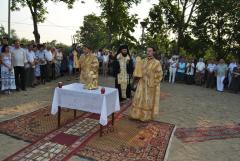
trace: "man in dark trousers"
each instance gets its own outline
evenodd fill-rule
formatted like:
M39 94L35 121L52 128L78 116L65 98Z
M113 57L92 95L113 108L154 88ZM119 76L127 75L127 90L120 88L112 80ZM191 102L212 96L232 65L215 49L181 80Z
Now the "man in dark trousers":
M25 75L25 65L27 62L27 55L25 50L20 47L20 43L19 40L16 40L15 42L15 46L12 50L11 52L12 54L12 58L15 74L16 89L18 92L20 88L25 91L26 90L26 86L25 84L26 80Z

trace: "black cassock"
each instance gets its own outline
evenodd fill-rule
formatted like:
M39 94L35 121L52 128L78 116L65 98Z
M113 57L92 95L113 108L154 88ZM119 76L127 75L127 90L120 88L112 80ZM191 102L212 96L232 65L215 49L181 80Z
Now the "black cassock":
M240 91L240 75L233 74L232 80L230 86L230 90L234 91L236 93ZM240 74L240 71L239 73L237 67L235 67L233 71L234 72Z
M122 85L118 84L118 75L120 72L120 65L119 61L115 58L114 62L113 63L113 72L115 79L115 88L117 88L119 92L119 96L121 102L122 101L125 99L122 97L122 93L121 86ZM134 69L133 65L133 61L130 56L130 59L127 64L127 70L128 78L128 82L127 86L126 93L127 98L131 98L131 81Z

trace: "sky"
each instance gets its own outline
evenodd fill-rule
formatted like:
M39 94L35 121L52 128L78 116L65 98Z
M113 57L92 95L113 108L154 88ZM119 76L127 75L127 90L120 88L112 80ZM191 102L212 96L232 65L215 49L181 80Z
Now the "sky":
M66 4L62 3L58 3L50 2L46 4L48 12L46 19L44 23L39 24L39 32L41 36L41 42L44 42L53 40L57 40L57 42L61 42L71 46L72 41L72 37L79 28L83 23L84 16L94 13L99 16L101 13L101 9L98 3L95 2L95 0L85 0L84 4L81 3L81 0L77 0L74 5L73 9L68 9ZM33 28L31 15L29 9L26 7L18 11L11 12L11 28L16 30L16 32L19 38L26 38L32 40L34 39L33 33ZM129 10L131 14L138 14L139 22L148 16L149 11L153 4L157 4L159 0L142 0L142 2L136 6L137 5L133 5L131 9ZM0 25L3 25L5 27L5 31L7 32L8 8L8 0L0 0ZM142 30L140 23L135 27L135 31L132 35L136 37L134 38L140 39Z

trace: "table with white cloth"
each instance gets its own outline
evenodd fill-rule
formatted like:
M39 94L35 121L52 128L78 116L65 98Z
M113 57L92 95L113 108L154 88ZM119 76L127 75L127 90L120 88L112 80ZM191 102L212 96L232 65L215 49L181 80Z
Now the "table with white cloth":
M72 84L67 85L60 87L56 87L54 93L51 111L51 114L56 115L54 114L58 113L58 127L60 127L61 111L61 107L62 107L75 110L74 111L74 118L76 118L76 110L79 110L92 113L99 114L100 116L100 121L99 119L100 127L100 135L102 135L102 127L107 125L108 123L108 116L112 114L112 124L114 124L114 113L120 110L120 106L118 90L114 88L103 87L105 88L105 93L101 95L101 89L102 87L99 88L94 90L90 90L84 89L84 85L80 83L74 83Z

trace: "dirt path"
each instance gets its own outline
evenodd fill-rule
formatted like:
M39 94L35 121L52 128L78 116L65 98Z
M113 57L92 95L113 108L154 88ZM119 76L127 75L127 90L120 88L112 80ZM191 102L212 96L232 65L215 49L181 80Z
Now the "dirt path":
M191 86L180 84L171 85L167 83L162 83L161 87L162 89L162 93L160 105L160 114L157 120L175 124L178 128L182 127L186 128L195 127L209 127L219 125L235 124L240 123L240 95L228 93L217 93L216 91L196 86ZM240 157L240 139L215 140L198 143L184 143L175 137L174 136L168 156L168 161L237 161ZM67 78L60 78L62 79L49 83L44 86L42 85L34 89L30 89L26 92L15 93L9 96L0 95L0 121L8 119L24 113L27 113L43 106L51 103L53 91L58 81L63 81L65 85L74 82L78 82L73 77L71 81L67 81ZM28 144L28 143L0 134L0 145L5 145L0 148L0 159L4 158L9 155ZM113 80L111 77L106 83L101 77L100 85L113 86ZM73 157L71 161L84 160L77 157Z

